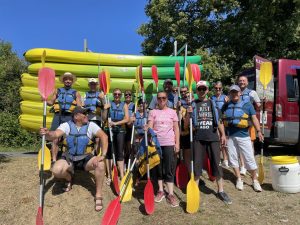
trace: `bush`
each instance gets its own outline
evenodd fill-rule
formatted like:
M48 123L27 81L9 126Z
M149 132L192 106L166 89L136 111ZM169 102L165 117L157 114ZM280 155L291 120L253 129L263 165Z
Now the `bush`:
M35 133L29 132L20 127L20 125L18 119L18 115L12 114L6 111L2 111L1 113L0 111L0 140L1 146L6 147L18 147L18 148L22 147L26 148L30 147L34 147L36 150L38 145L40 145L40 139L39 135Z

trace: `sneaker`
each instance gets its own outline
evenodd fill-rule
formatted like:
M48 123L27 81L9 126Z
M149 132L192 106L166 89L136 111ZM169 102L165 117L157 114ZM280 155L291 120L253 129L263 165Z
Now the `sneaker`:
M226 168L229 168L228 161L229 160L225 160L222 162L222 166Z
M175 196L170 194L167 196L167 202L172 206L170 207L175 207L179 206L178 201L177 201Z
M258 181L259 180L253 180L253 187L256 192L262 192L262 189Z
M199 180L199 186L205 186L206 184L204 180L200 179Z
M236 182L236 188L239 190L243 190L243 181L238 179Z
M159 203L160 202L165 198L165 193L162 191L158 191L155 197L155 202Z
M242 175L246 175L247 169L246 171L245 167L241 167L240 170L240 174Z
M224 203L229 205L233 203L232 202L228 195L224 192L218 192L217 195L218 198L224 202Z

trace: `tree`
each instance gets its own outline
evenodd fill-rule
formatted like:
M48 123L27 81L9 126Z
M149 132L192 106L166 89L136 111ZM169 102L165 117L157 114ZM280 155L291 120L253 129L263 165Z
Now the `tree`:
M172 44L175 39L181 44L188 43L190 53L193 54L202 49L206 49L210 56L215 56L219 59L216 63L223 61L233 74L238 73L244 65L250 61L255 54L272 59L279 58L300 58L300 18L299 1L289 0L225 0L205 0L201 1L193 0L149 0L145 8L146 15L150 18L149 22L141 25L137 32L146 38L142 44L144 54L168 55L172 50Z

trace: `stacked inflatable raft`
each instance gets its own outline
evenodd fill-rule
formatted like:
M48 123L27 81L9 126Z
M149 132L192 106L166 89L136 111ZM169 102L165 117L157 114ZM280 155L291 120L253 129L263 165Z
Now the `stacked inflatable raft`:
M80 52L50 49L38 48L27 51L24 55L26 60L31 63L28 67L28 73L22 74L22 85L20 92L23 101L20 103L21 107L20 123L23 128L33 131L37 131L42 124L42 105L41 98L38 91L38 83L37 78L38 70L42 67L41 58L43 51L46 50L45 66L54 69L56 74L56 87L61 87L64 85L59 82L59 76L66 72L70 72L76 75L77 81L73 84L73 88L79 91L82 96L88 89L88 79L93 77L97 78L99 73L104 69L109 71L111 79L111 90L119 87L122 91L129 90L135 91L136 87L135 80L136 67L142 63L143 67L143 73L146 97L149 102L152 98L152 95L156 93L156 87L151 74L151 66L156 65L158 69L159 85L158 89L163 90L163 81L168 78L172 79L175 86L176 83L174 73L174 66L177 60L181 66L181 79L183 79L183 73L184 57L154 56L140 56L130 55L108 54L85 52ZM201 56L187 56L187 63L200 64L201 60ZM48 108L47 121L47 128L51 125L53 114L49 112L50 108Z

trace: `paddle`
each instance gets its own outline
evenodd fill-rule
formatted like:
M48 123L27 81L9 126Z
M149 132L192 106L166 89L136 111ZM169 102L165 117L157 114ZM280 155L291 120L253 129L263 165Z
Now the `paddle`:
M191 172L190 181L188 182L187 189L187 200L186 211L189 213L195 213L197 212L199 208L200 198L200 192L197 184L194 177L193 154L194 153L193 148L193 138L192 113L190 113L190 139L191 159ZM189 89L190 99L192 99L192 87L193 77L190 73L188 69L186 69L186 79L188 83Z
M152 214L154 211L154 191L152 183L150 179L150 174L148 152L148 139L147 132L145 129L145 138L146 152L147 172L147 183L144 190L144 198L145 210L148 215ZM140 88L142 92L143 110L144 110L143 115L144 113L144 124L147 124L146 114L145 101L144 84L143 79L142 68L142 64L140 64L139 69L139 78Z
M113 139L113 135L110 125L109 128L109 132L111 143L111 149L113 157L113 168L112 175L113 185L116 193L119 194L120 190L119 189L118 176L118 172L117 170L115 157ZM106 103L108 102L107 95L107 93L109 93L110 84L110 80L106 78L108 73L107 71L102 71L99 75L98 80L99 78L100 89L102 89L104 93ZM111 121L110 113L108 113L108 123L112 122Z
M158 77L157 66L153 65L152 66L152 77L156 85L156 90L158 93Z
M46 101L48 97L53 91L55 87L55 71L49 68L44 67L39 70L38 77L38 88L41 96L43 100L43 128L46 128L46 115L47 103ZM43 175L44 171L45 151L45 141L46 143L45 135L43 135L42 138L42 148L41 155L40 176L40 180L39 201L39 205L37 214L36 219L36 225L43 225L43 199L44 179Z
M50 170L51 166L51 153L48 147L45 144L44 151L44 171L46 171ZM38 166L39 170L41 170L41 166L42 154L42 148L40 148L38 154ZM42 67L45 67L45 65L46 51L44 50L41 57L42 65ZM53 89L51 93L49 93L46 99L47 101L48 96L53 92L54 88L53 86Z
M259 78L263 86L263 103L262 122L262 135L264 135L264 127L265 109L265 93L267 86L270 82L272 78L272 63L270 62L262 62L262 63L260 66L260 74ZM263 156L263 147L264 143L262 141L261 146L261 154L260 158L258 176L258 180L260 184L263 184L264 179L264 175Z

